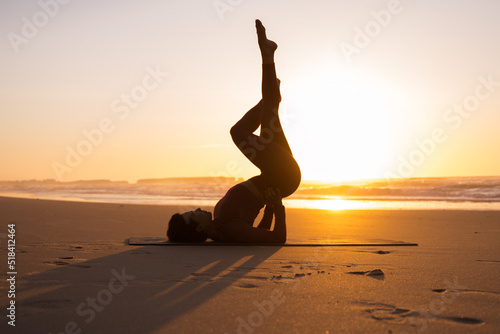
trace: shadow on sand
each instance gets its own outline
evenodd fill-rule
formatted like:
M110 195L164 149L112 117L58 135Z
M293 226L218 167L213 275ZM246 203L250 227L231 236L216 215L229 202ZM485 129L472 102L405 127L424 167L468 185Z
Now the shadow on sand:
M170 323L176 319L202 305L249 273L257 266L278 251L279 247L185 247L130 246L130 250L108 256L93 259L88 261L65 265L64 261L54 262L57 268L25 277L17 277L21 285L18 287L16 333L151 333Z

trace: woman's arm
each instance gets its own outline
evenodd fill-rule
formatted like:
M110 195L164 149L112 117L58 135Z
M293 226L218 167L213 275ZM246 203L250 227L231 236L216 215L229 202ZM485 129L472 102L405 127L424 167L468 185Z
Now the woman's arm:
M274 207L275 225L273 231L274 237L276 241L277 242L281 243L285 243L287 238L286 223L286 219L285 210L284 206L280 203L280 205Z
M258 227L255 228L239 221L234 221L229 224L226 232L231 241L237 242L260 243L285 243L287 238L285 209L282 204L279 189L275 190L270 188L265 191L266 208L262 219ZM269 230L272 222L273 214L275 217L275 225L273 231Z
M274 215L274 206L268 205L266 205L263 217L261 221L257 227L258 228L266 229L270 229L272 224L272 220Z
M224 232L228 242L255 243L285 243L287 238L286 225L285 209L282 205L274 208L275 220L275 225L273 231L262 228L250 226L243 222L237 219L230 222L226 226Z

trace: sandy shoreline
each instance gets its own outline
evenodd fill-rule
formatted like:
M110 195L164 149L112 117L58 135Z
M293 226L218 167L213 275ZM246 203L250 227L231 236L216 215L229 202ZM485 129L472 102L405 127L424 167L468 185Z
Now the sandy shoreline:
M83 203L0 197L1 227L0 231L2 284L0 294L3 319L0 326L1 333L60 333L184 333L199 332L222 333L266 333L287 332L316 333L363 332L398 333L477 332L491 333L500 331L500 245L500 211L387 211L383 210L339 211L287 209L288 240L323 240L360 241L387 240L419 243L419 247L300 248L256 247L184 247L126 246L124 240L132 236L164 236L167 218L178 209L172 206ZM6 234L10 222L16 222L16 327L8 326L5 314L8 301Z

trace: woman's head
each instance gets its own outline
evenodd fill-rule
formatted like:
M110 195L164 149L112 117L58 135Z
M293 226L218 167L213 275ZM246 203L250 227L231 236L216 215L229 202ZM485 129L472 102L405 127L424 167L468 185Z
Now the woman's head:
M207 226L212 222L212 216L210 212L202 210L199 208L193 211L189 211L182 214L175 214L170 218L167 234L168 239L175 242L204 242L208 237L206 230Z

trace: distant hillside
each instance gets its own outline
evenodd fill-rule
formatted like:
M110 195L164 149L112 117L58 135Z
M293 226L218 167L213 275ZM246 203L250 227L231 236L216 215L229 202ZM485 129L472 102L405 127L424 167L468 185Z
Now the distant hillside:
M183 177L181 178L171 178L149 179L141 179L137 181L137 184L150 184L154 183L171 184L195 183L232 183L239 182L243 180L242 178L226 177Z
M113 181L105 179L86 180L68 181L62 182L52 179L47 179L43 180L30 180L8 181L0 181L0 186L31 186L54 185L60 186L95 185L111 185L130 184L126 181ZM206 183L211 184L218 183L222 183L226 184L240 182L244 180L242 178L226 177L180 177L178 178L175 177L171 178L139 179L136 184L182 184L191 183L195 184Z
M108 185L125 184L129 183L126 181L113 181L104 179L94 180L82 180L67 182L62 182L52 179L46 179L44 180L31 180L9 181L0 181L0 185L5 186L18 186L55 185L63 186L66 185Z

